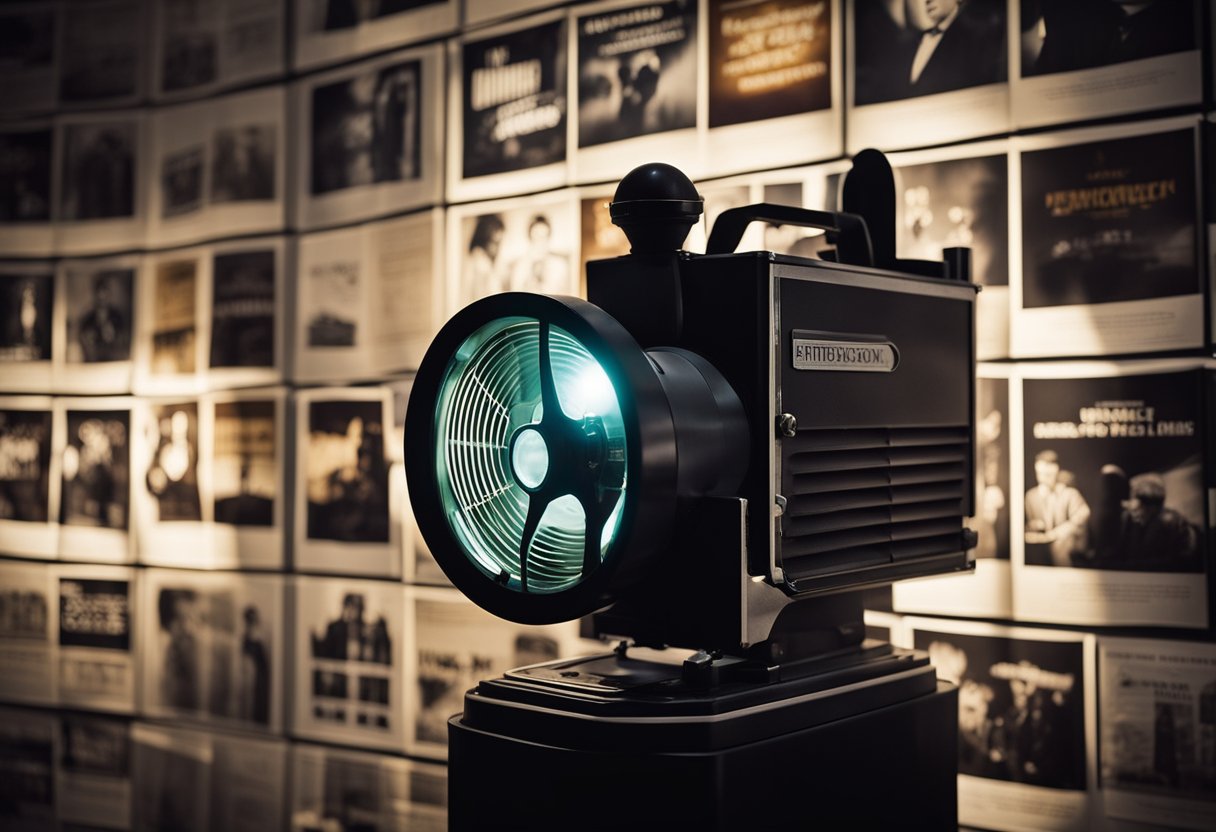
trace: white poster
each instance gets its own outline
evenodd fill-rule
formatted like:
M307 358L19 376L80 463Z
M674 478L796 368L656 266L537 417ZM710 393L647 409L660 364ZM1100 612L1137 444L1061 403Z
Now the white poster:
M404 703L408 695L402 670L407 619L404 588L398 582L300 576L296 581L296 605L292 735L355 746L401 751L405 740Z
M135 569L118 566L90 566L58 564L53 567L52 576L57 602L57 700L60 705L134 714L136 704L135 657L138 614Z

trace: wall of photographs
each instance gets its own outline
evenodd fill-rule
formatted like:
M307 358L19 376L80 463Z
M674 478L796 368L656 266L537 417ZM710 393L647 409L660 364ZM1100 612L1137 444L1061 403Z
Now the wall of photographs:
M931 259L947 246L971 246L978 283L977 574L901 584L869 619L875 635L929 651L940 675L960 684L960 821L989 829L1208 829L1216 826L1216 648L1212 643L1216 485L1216 365L1213 356L1213 12L1203 0L1072 0L685 0L558 3L544 0L53 0L0 7L0 668L0 819L5 828L440 829L446 822L445 724L468 687L509 667L594 649L570 626L519 628L488 617L448 585L413 527L400 451L411 373L439 324L468 301L503 289L582 294L585 261L627 250L606 209L617 179L642 161L671 161L696 180L707 211L685 246L699 252L718 213L749 201L834 209L850 153L878 146L896 165L899 254ZM815 256L824 240L803 228L754 224L740 246Z

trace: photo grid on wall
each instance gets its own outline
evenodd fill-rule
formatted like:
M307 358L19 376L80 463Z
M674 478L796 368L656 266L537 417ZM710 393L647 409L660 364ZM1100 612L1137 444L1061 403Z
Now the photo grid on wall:
M21 0L0 4L0 828L388 830L446 828L447 725L470 688L513 667L600 649L569 624L535 629L492 618L454 589L413 518L404 469L405 409L420 360L444 321L478 298L517 290L587 298L587 262L630 253L609 209L618 180L641 162L668 161L692 177L705 206L683 249L701 253L721 212L755 202L837 211L851 155L874 146L893 164L897 255L936 260L946 247L970 247L977 302L972 574L902 582L866 613L867 636L924 652L959 693L959 819L983 829L1216 828L1216 289L1216 206L1212 203L1216 14L1201 0L256 0ZM753 223L737 248L819 260L833 242L803 226Z

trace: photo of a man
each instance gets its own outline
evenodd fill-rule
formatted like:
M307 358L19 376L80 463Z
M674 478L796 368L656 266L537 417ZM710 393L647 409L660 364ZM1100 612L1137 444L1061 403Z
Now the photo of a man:
M1077 489L1069 484L1071 477L1068 472L1061 472L1058 453L1051 449L1040 451L1034 458L1035 486L1027 491L1025 498L1026 527L1025 538L1027 564L1069 566L1071 555L1084 549L1086 524L1090 515L1090 507Z
M68 362L87 364L129 360L131 356L134 270L128 267L95 271L84 269L72 269L68 271L66 284L67 322L67 341L66 358Z

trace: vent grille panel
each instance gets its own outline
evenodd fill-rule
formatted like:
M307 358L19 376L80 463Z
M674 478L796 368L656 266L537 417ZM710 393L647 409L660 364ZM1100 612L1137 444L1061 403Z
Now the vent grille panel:
M957 552L962 548L962 530L971 462L969 429L963 426L949 428L832 430L805 430L782 442L782 492L788 503L781 521L780 561L788 579L794 582L862 566L874 566Z

